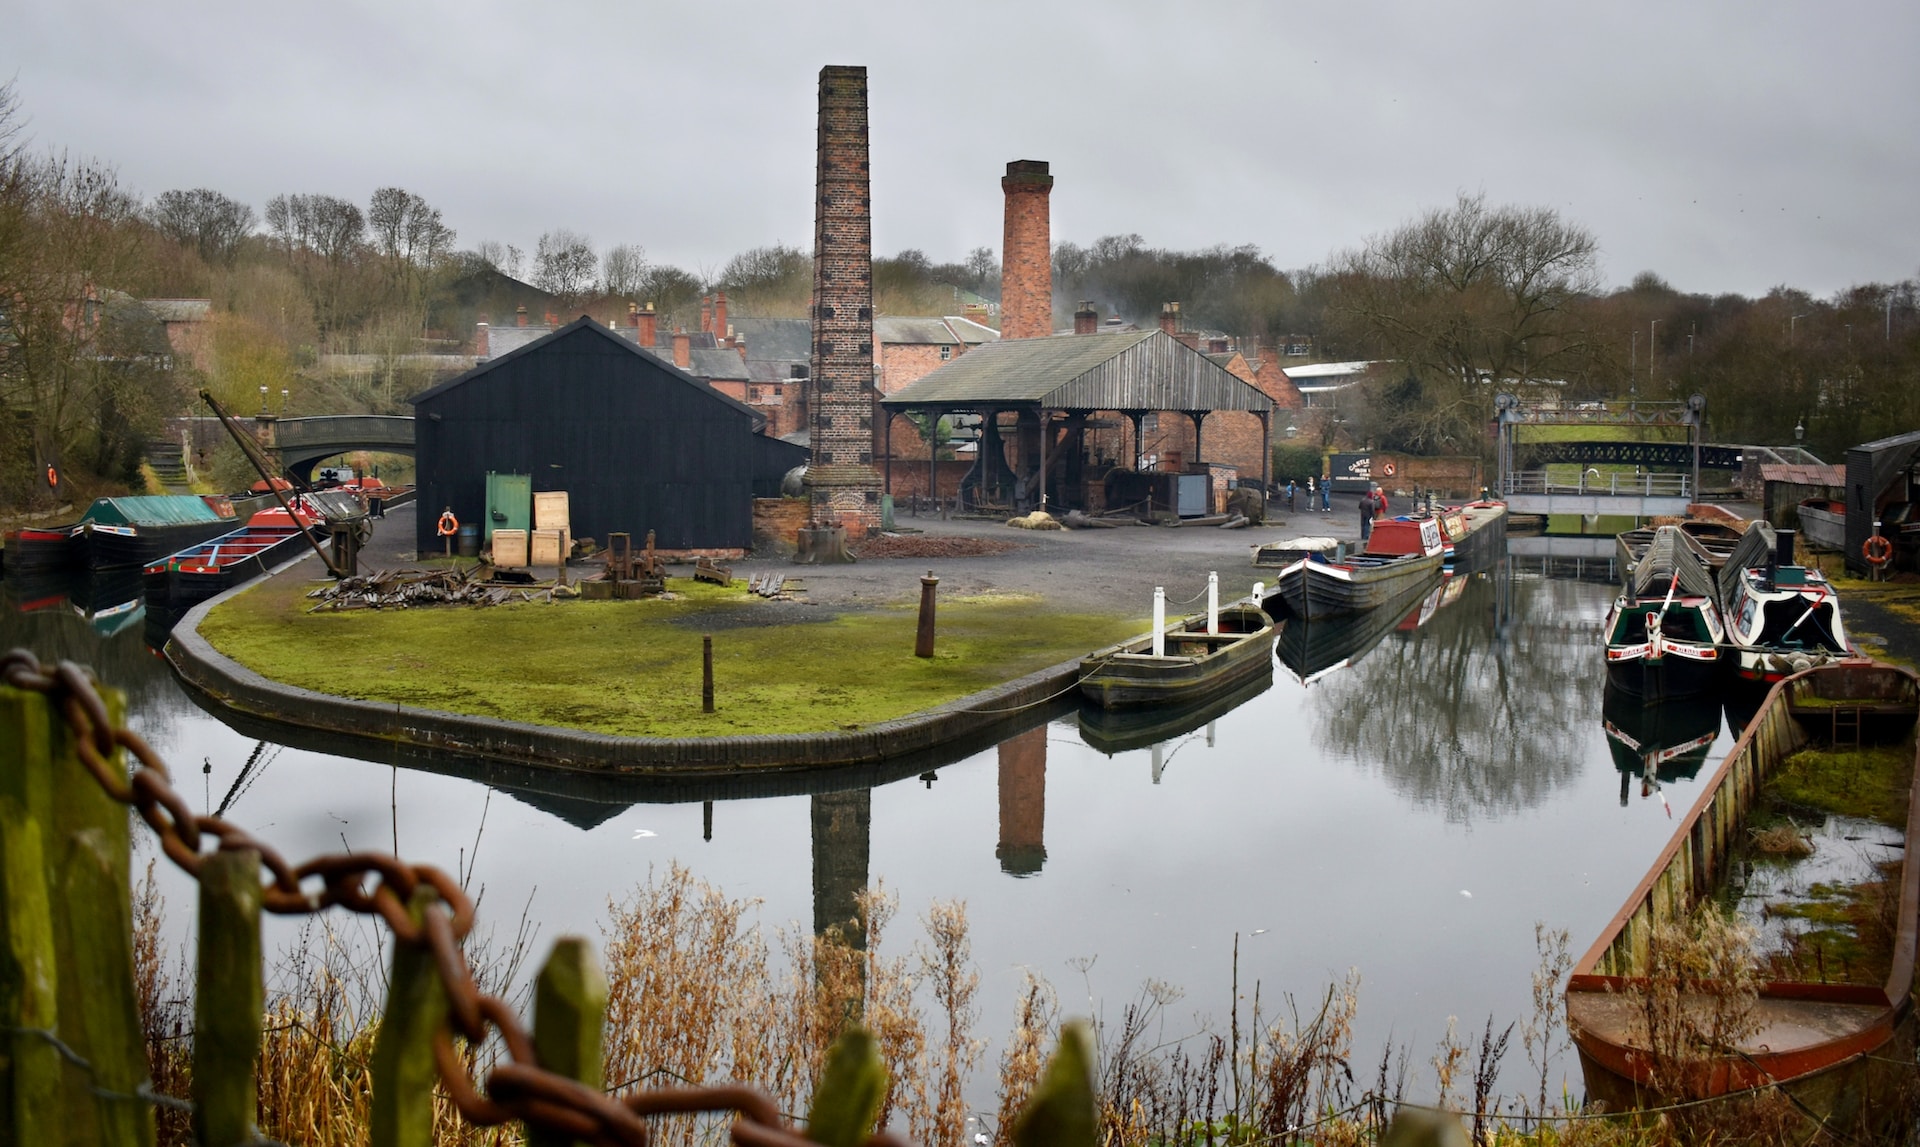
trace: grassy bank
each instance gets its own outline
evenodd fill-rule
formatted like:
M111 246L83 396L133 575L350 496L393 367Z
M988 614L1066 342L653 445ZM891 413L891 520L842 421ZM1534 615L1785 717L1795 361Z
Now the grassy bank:
M917 712L1062 662L1144 630L1144 621L1113 615L1062 614L1038 598L1005 595L941 600L935 658L913 657L917 603L901 602L842 612L754 597L740 583L724 588L675 579L673 601L593 602L309 613L305 593L316 584L283 577L268 581L211 611L200 631L217 650L274 681L357 699L632 736L709 736L849 730ZM713 634L716 713L701 713L701 634Z

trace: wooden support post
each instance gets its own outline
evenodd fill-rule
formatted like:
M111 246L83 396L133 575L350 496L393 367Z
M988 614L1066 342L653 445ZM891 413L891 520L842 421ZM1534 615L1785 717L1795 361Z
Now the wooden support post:
M920 580L922 590L919 610L915 652L915 657L928 658L934 657L936 632L936 590L939 580L930 569L927 575Z
M201 868L193 1052L194 1131L201 1147L226 1147L254 1142L257 1116L257 1061L261 1043L264 1002L260 923L262 895L259 853L247 849L208 856Z
M42 840L48 860L48 896L53 918L60 1036L91 1068L65 1065L68 1140L113 1145L151 1144L156 1133L152 1109L137 1094L149 1078L134 986L131 927L129 818L127 808L110 797L78 757L75 738L64 722L48 712L52 832ZM119 691L100 687L111 723L124 720L124 697ZM113 770L123 768L123 754L116 749L108 759Z
M438 1077L433 1048L434 1033L447 1021L448 1001L430 951L396 942L389 984L389 994L371 1062L373 1096L370 1141L373 1147L430 1147L433 1140L433 1093ZM409 907L409 918L418 926L423 919L426 907L437 900L434 891L424 884L417 888Z
M709 714L714 712L714 686L712 640L711 635L703 635L703 672L702 695L702 711Z
M532 1036L536 1057L542 1067L597 1090L603 1088L603 1040L609 987L592 945L582 937L561 937L537 977L535 988L535 1012ZM572 1140L528 1126L528 1147L564 1147Z
M46 877L48 867L43 826L48 823L50 794L49 707L43 695L0 686L0 797L0 1023L10 1030L0 1036L0 1142L19 1145L59 1142L69 1125L62 1089L62 1062L53 1045L39 1033L58 1031L58 968Z

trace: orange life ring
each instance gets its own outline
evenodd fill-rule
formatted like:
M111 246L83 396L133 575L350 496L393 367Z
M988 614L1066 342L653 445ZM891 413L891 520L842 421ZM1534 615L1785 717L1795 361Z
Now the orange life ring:
M1383 463L1383 475L1390 478L1395 476L1396 470L1394 463L1390 460Z
M1863 545L1863 554L1868 562L1876 566L1884 566L1891 560L1893 548L1890 542L1886 537L1877 534L1868 538Z
M46 465L46 475L47 483L50 488L57 488L58 484L58 474L54 465L50 463Z
M439 519L437 529L438 535L443 537L452 536L457 533L459 526L458 521L449 508L443 512Z

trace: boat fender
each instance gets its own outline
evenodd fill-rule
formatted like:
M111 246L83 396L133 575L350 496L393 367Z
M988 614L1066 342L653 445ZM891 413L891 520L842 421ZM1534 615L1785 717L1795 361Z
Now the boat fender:
M1797 673L1806 671L1812 668L1813 662L1809 657L1802 655L1791 658L1789 663L1792 670Z

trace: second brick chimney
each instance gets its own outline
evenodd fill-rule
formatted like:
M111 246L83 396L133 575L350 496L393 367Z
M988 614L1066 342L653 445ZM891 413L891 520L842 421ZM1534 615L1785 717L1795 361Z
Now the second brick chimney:
M691 336L682 328L676 328L672 336L673 360L676 365L683 369L691 369Z
M725 291L719 291L714 297L713 329L717 342L724 341L731 336L728 319L727 308L727 297Z
M712 302L712 296L701 296L700 330L704 333L712 333L714 329L713 325Z
M653 350L657 341L657 314L651 300L636 312L636 326L638 331L637 342L643 349Z
M1019 160L1008 163L1002 183L1005 199L1000 337L1007 339L1046 337L1052 334L1052 293L1050 235L1050 193L1054 182L1046 161Z
M1098 313L1094 308L1092 301L1083 301L1074 316L1074 334L1079 335L1096 333L1099 325Z
M520 327L524 327L528 326L528 314L527 309L523 303L516 308L516 326Z
M1164 302L1158 323L1161 330L1171 336L1177 336L1180 332L1180 304L1176 302Z

